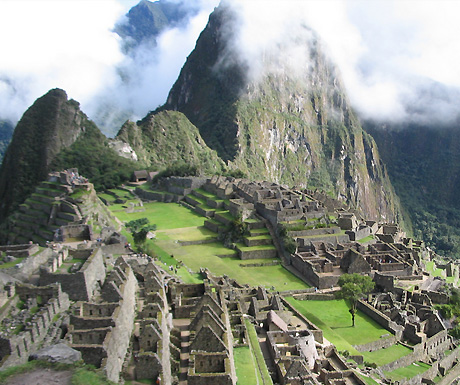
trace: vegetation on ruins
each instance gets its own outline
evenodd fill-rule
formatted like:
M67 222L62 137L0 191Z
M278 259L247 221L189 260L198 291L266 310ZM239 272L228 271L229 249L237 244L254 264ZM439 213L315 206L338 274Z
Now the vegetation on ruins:
M450 320L453 326L453 328L449 330L449 334L458 339L460 338L460 289L456 288L451 285L447 285L443 288L449 297L449 303L445 304L435 305L435 307L441 314L444 319Z
M151 224L148 218L141 218L134 220L130 221L124 225L130 230L134 241L138 247L142 247L146 241L147 235L150 231L155 231L157 228L156 224Z
M242 242L243 237L249 234L248 224L244 222L241 215L233 218L230 223L227 229L220 234L218 239L222 241L226 247L230 247L233 243Z
M341 288L341 293L344 299L348 300L350 304L350 308L349 311L351 315L352 319L352 326L355 326L355 317L357 309L357 303L359 299L363 298L364 295L370 292L374 289L375 285L371 277L358 274L357 272L353 274L344 274L338 279L338 284Z
M107 139L93 123L89 121L85 132L69 147L60 152L51 165L53 169L66 169L74 167L78 168L81 175L84 175L93 183L96 190L104 190L118 186L130 179L132 172L139 167L136 163L127 159L121 157L112 149L108 147Z
M288 235L288 231L290 231L291 227L287 228L287 227L283 225L279 225L278 228L278 232L282 243L284 248L287 252L291 254L295 253L295 252L297 248L297 244L295 240L290 236ZM304 230L306 226L302 225L298 226L300 230Z

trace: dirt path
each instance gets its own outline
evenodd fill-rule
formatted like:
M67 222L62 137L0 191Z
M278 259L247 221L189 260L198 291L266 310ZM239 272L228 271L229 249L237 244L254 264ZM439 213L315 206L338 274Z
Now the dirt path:
M21 374L16 375L6 380L5 385L71 385L71 377L73 373L72 371L57 371L50 369L44 368L42 369L40 368Z

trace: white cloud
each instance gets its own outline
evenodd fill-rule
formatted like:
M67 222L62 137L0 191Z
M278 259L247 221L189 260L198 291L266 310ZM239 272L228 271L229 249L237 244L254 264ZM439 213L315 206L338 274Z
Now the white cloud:
M404 103L413 102L419 118L427 111L449 117L456 114L459 98L455 92L441 98L419 100L416 91L422 87L424 77L455 87L460 87L460 24L456 20L460 10L460 1L365 0L230 0L230 4L241 14L241 24L237 30L235 44L253 66L253 73L260 73L261 62L255 58L275 59L276 67L292 70L304 70L309 67L305 42L301 37L308 39L304 25L309 25L321 35L327 50L339 67L352 103L363 116L390 119L408 118ZM173 0L201 10L186 26L167 31L159 38L157 48L144 44L135 52L134 59L121 54L118 36L111 31L118 19L136 4L138 0L20 0L0 0L0 50L2 57L0 64L0 117L17 120L35 99L55 87L63 88L73 98L81 102L83 110L93 117L99 117L100 107L109 105L116 110L130 110L138 119L165 101L170 88L179 75L180 70L218 0ZM277 49L289 40L283 56L277 54ZM129 81L122 82L120 76L121 71Z
M64 88L72 98L82 101L86 100L115 79L115 66L122 60L117 37L111 30L116 20L122 15L124 10L116 0L79 1L75 0L57 1L43 0L39 1L27 0L17 1L0 1L0 49L2 56L0 63L0 117L17 120L28 106L38 97L55 87Z
M460 87L460 53L459 49L460 27L457 18L460 8L460 2L451 1L373 0L311 0L307 1L293 0L244 1L232 0L231 4L241 17L235 47L251 66L254 73L260 73L262 57L269 51L276 52L279 44L288 44L290 48L277 60L285 60L278 67L292 63L294 57L299 69L308 66L308 60L305 56L305 41L299 38L304 32L300 28L304 22L320 34L328 53L338 65L352 103L363 117L389 120L414 119L430 119L433 113L442 112L437 120L448 120L456 116L459 99L455 91L442 100L433 95L420 101L420 90L429 87L430 81L437 81L449 86Z

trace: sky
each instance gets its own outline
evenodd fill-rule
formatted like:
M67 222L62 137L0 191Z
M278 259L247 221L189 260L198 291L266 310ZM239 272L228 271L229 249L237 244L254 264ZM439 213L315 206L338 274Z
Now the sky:
M457 20L460 9L460 0L344 0L231 0L231 4L241 13L240 23L237 27L244 38L237 43L243 54L252 54L265 45L283 41L294 23L306 23L319 33L326 50L339 67L352 104L362 117L394 121L409 119L454 119L457 115L460 81L460 24ZM125 0L0 0L0 50L2 57L0 64L0 118L17 121L34 100L55 86L64 89L70 97L80 102L83 111L96 121L101 120L101 110L109 106L112 111L128 111L131 119L138 119L165 102L168 92L207 21L210 12L218 4L218 0L185 0L185 4L198 3L202 11L185 26L166 31L159 39L157 47L145 46L129 57L121 50L120 39L113 31L114 27L137 1ZM447 86L436 93L426 91L420 98L420 91L430 80ZM106 117L111 135L118 127L110 127L110 116ZM291 57L297 58L294 45Z

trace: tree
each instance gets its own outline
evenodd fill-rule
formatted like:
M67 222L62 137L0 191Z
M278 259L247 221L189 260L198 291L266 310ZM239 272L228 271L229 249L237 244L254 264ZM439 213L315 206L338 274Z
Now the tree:
M354 274L346 274L342 275L339 279L338 284L341 288L341 291L344 298L350 302L350 307L349 311L352 317L352 326L355 327L355 320L356 308L358 300L362 298L366 294L370 292L374 289L375 285L371 277L361 275L356 273Z
M141 245L145 242L148 232L156 230L156 225L150 223L148 218L142 218L130 221L125 225L129 230L132 233L134 241L137 245Z

